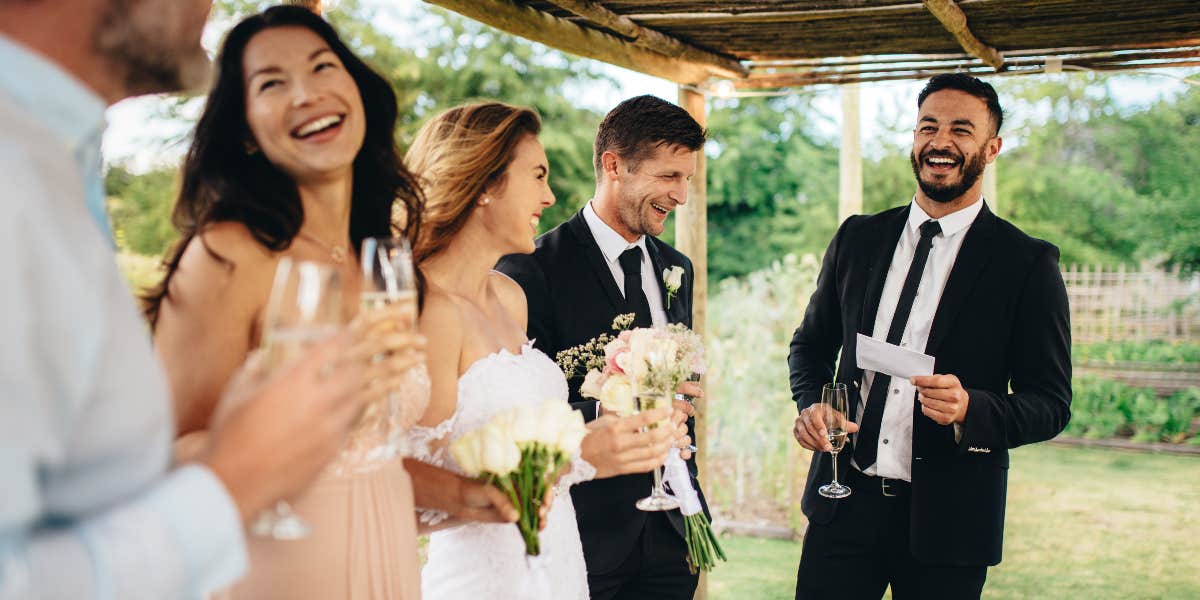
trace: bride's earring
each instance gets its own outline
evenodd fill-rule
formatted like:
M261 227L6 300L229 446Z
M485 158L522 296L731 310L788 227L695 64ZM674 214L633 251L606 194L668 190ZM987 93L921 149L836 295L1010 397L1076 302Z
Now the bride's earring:
M487 196L485 196L480 200L479 204L482 206L486 206L490 204L491 200L491 198Z

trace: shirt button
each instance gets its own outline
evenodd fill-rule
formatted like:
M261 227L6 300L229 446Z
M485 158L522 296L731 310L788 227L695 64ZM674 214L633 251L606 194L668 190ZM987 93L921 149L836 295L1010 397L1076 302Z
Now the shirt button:
M892 391L893 394L899 394L900 392L901 391L897 388L894 388Z
M887 443L888 445L889 440L885 438L885 439L882 440L882 443L886 445Z

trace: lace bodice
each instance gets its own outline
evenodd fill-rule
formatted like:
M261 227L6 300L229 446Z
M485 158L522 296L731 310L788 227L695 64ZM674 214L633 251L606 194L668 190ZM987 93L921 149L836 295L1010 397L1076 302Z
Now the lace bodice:
M430 381L426 366L422 364L406 371L399 386L387 397L368 405L358 423L349 436L340 454L328 468L333 475L344 476L371 470L386 462L408 453L406 447L408 438L406 434L425 411L430 400Z
M542 555L526 561L523 543L515 525L473 523L433 533L430 540L429 558L423 573L423 596L446 600L477 600L481 598L503 598L517 600L587 600L586 570L571 498L565 488L574 482L590 479L596 471L578 457L572 465L571 474L561 480L542 537ZM475 362L459 377L456 412L452 418L433 428L414 426L407 435L407 447L414 458L460 473L461 469L444 450L446 445L466 433L484 426L494 415L521 405L538 405L549 399L568 400L567 382L556 364L529 342L517 353L501 350Z

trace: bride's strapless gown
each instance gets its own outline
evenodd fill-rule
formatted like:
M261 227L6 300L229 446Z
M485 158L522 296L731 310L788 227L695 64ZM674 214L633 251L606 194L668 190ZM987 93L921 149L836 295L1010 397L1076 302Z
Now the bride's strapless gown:
M217 599L240 600L416 600L421 597L415 514L411 481L401 462L403 435L420 418L429 403L430 385L427 371L423 365L409 371L399 391L390 398L368 407L342 452L302 497L292 503L293 509L313 528L310 536L302 540L282 541L248 535L249 569L246 578Z
M524 543L515 524L470 523L430 534L428 560L422 572L422 592L429 600L587 600L589 596L584 558L568 485L594 477L595 469L580 459L574 460L570 473L559 482L545 528L541 533L541 556L526 557ZM474 363L458 380L458 396L455 416L435 428L415 427L409 431L409 445L417 459L463 473L445 450L446 444L487 423L494 415L522 404L537 405L554 398L567 403L568 384L556 364L529 342L516 355L504 349Z

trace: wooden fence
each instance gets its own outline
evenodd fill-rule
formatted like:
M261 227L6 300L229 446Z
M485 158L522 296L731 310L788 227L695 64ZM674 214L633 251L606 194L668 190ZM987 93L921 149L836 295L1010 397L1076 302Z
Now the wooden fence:
M1200 340L1200 276L1181 279L1177 275L1155 270L1128 271L1124 266L1113 268L1071 264L1062 271L1070 302L1073 343L1117 341L1184 340Z

